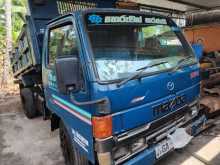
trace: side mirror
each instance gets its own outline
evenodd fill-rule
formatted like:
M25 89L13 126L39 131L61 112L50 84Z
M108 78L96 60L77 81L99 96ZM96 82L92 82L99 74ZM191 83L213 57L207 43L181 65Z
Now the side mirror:
M57 85L59 90L62 94L66 94L68 93L68 89L71 89L76 92L77 91L80 89L80 77L79 66L79 62L78 58L74 57L69 57L71 58L60 58L56 59L55 64L56 73L57 81Z
M197 59L199 62L202 57L203 55L203 45L199 44L192 44L192 47L195 53Z

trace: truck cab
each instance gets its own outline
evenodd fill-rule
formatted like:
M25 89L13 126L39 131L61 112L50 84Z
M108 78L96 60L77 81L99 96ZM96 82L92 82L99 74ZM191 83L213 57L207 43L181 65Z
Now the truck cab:
M61 144L65 159L67 164L85 165L90 163L103 165L120 164L131 165L154 164L172 150L183 147L188 144L194 134L193 129L202 125L206 119L199 112L198 103L200 87L199 65L189 44L184 37L180 28L169 18L162 16L138 11L117 9L89 9L79 11L54 19L47 24L44 37L42 59L42 84L46 107L53 118L52 122L59 123ZM180 137L184 145L177 144Z

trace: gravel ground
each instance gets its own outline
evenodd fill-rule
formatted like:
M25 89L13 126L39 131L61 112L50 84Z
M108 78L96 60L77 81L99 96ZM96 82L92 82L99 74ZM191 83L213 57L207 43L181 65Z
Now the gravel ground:
M20 99L18 95L8 95L6 100L6 97L0 97L0 165L64 165L64 163L60 148L58 133L57 131L53 133L50 132L50 121L43 121L41 117L37 118L33 120L29 120L23 115L22 110L20 103ZM192 141L192 143L182 150L173 152L165 158L158 162L158 165L220 165L220 120L215 120L217 121L216 126L206 131Z

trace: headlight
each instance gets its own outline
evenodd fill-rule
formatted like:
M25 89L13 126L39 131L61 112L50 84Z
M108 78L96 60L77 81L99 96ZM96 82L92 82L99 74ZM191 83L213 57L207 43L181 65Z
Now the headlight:
M192 117L194 117L198 115L198 112L199 110L197 106L193 106L192 108L191 106L192 112Z
M147 148L148 146L146 142L145 138L140 138L135 140L135 139L130 141L130 142L125 145L117 146L117 147L113 149L112 154L114 159L117 163L115 164L120 164L126 160L131 156L133 156L133 155L138 153Z
M145 139L143 138L141 138L137 140L132 143L131 148L132 152L134 152L138 150L143 147L145 143Z
M197 98L196 100L189 104L189 106L191 110L191 117L194 117L198 115L200 108L199 102Z
M134 153L142 148L147 144L145 144L145 140L144 138L140 138L140 139L135 140L130 143L132 144L129 144L115 148L113 151L113 156L115 160L116 160L131 154Z
M117 149L113 150L113 156L115 160L125 156L129 154L129 150L128 146L123 146L119 147Z

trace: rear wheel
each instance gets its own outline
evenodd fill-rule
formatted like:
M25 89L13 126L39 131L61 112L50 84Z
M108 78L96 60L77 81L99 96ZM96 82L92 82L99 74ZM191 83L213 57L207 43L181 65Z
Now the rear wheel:
M71 141L68 133L67 130L64 125L62 121L60 121L60 138L61 146L62 150L66 165L89 165L88 160L84 157L86 156L81 155L79 151L73 145Z
M31 119L37 116L37 110L35 105L35 101L33 91L32 92L31 88L21 88L20 91L21 100L24 111L25 114L27 118Z

